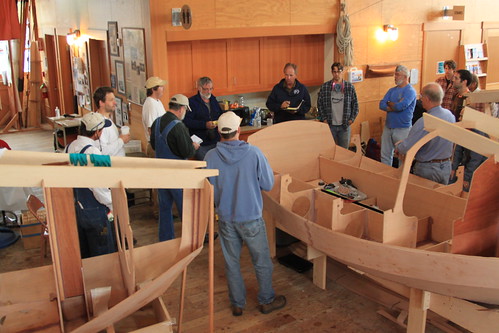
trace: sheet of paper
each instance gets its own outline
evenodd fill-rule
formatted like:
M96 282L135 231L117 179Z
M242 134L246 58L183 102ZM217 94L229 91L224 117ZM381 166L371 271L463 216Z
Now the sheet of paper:
M204 141L202 139L195 135L192 135L191 137L192 141L198 144L200 144Z

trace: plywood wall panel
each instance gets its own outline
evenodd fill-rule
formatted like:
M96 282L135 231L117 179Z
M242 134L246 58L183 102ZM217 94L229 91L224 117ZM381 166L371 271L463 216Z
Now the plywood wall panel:
M270 26L289 25L291 21L290 18L290 5L289 0L257 1L250 1L217 0L215 9L216 11L215 22L217 28L243 27L248 26Z
M425 31L425 43L423 55L423 64L421 72L422 76L421 77L423 83L435 81L442 74L437 74L437 62L452 59L458 60L459 56L460 30L450 30L446 31L442 30L435 30L431 31Z
M402 25L398 26L399 32L399 36L397 41L389 41L381 42L376 39L376 31L381 27L371 26L368 31L368 64L384 64L399 63L407 61L421 60L422 54L422 31L420 23L419 25Z
M305 1L301 0L290 0L290 24L297 25L303 25L310 24L310 22L315 22L315 24L332 24L336 25L337 19L339 15L339 7L337 1L325 0L309 0Z
M195 90L194 79L192 69L193 65L192 54L192 47L191 42L174 42L172 43L168 43L168 82L167 86L169 90L170 95L181 93L190 96ZM166 96L166 101L169 101L169 96Z

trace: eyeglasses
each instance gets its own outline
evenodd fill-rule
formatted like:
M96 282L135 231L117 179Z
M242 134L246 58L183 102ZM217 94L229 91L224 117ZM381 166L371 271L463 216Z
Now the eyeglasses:
M337 74L337 73L341 73L342 71L343 70L338 71L334 71L333 69L332 73Z

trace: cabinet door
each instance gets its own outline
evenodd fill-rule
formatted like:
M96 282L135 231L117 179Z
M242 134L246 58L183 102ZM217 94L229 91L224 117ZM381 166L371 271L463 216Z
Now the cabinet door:
M231 90L237 93L252 91L257 91L261 84L260 57L260 50L261 38L240 38L238 39L232 39L228 41L228 71L229 83Z
M308 86L313 86L322 84L324 80L324 35L305 35L301 36L291 36L291 62L292 62L298 65L298 72L297 77L299 81Z
M196 93L195 80L193 76L192 65L192 42L171 42L167 44L168 64L168 85L170 96L179 93L183 94L189 97Z
M279 36L277 37L264 37L262 47L261 69L262 77L262 88L270 90L282 79L284 78L283 69L285 64L291 61L291 36Z
M193 66L192 67L194 78L196 80L202 77L206 76L211 78L214 84L214 95L226 95L229 89L227 66L227 40L223 39L218 40L212 40L192 41Z

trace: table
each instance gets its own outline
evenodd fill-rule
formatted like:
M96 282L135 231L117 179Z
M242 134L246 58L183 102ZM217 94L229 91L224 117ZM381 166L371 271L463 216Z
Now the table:
M52 123L54 130L54 149L57 153L59 150L57 135L57 131L62 131L63 135L63 141L64 145L63 149L67 146L68 142L67 141L67 129L71 128L80 127L81 117L79 116L70 117L47 117Z

